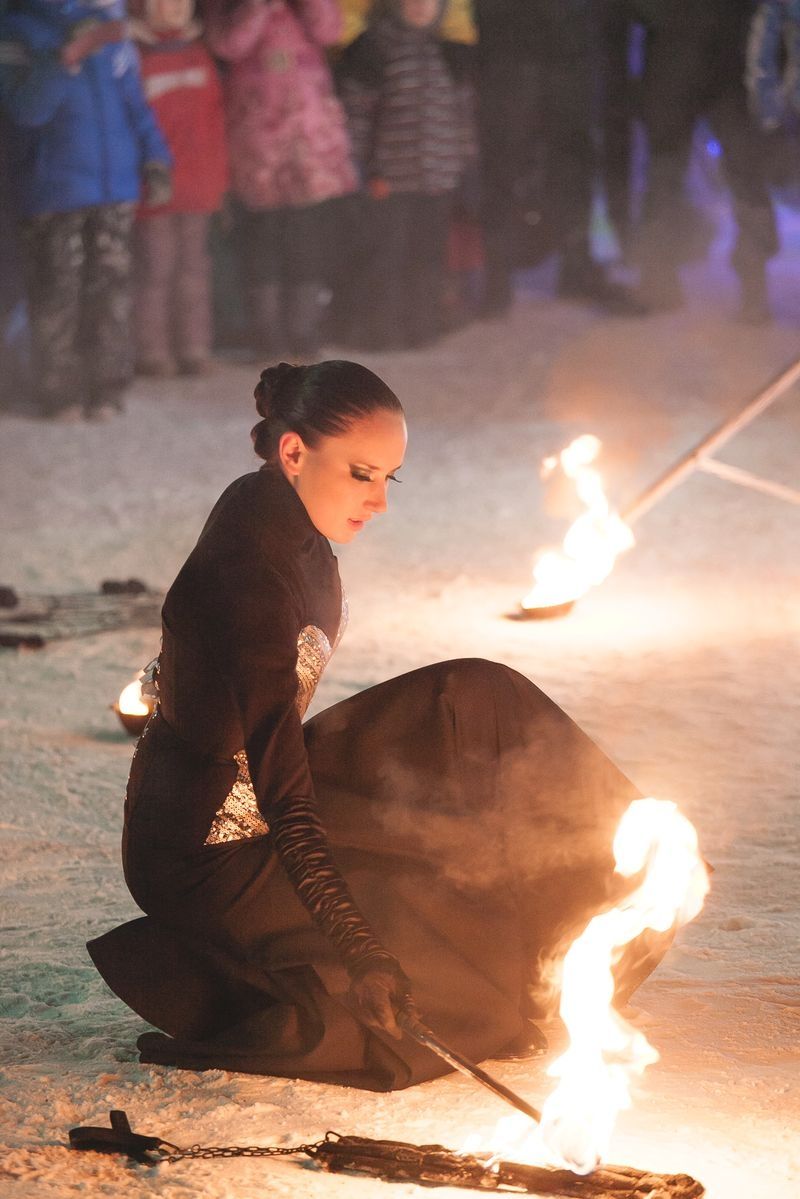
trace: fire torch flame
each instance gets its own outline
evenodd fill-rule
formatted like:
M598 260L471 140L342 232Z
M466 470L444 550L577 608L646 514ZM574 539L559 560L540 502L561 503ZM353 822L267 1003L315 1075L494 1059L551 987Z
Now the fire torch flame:
M662 933L690 921L701 909L709 886L707 869L699 853L695 828L671 802L650 798L633 801L622 818L613 845L617 873L628 878L643 872L642 882L618 906L593 918L568 949L562 964L560 1013L571 1039L568 1049L547 1071L560 1081L543 1106L541 1126L535 1129L525 1117L515 1115L499 1120L493 1141L494 1152L565 1167L578 1174L589 1174L605 1157L618 1113L630 1105L630 1081L660 1056L643 1034L626 1022L612 1006L615 986L613 967L624 947L647 929Z
M610 573L618 556L634 544L634 537L629 527L616 512L612 511L605 493L601 475L592 465L601 449L601 441L593 434L584 434L571 442L560 454L543 459L542 476L546 478L560 466L566 476L574 482L578 496L586 510L575 520L566 533L560 550L544 550L539 553L533 569L534 585L522 602L523 609L547 608L572 601L589 589L603 581Z
M613 845L617 873L627 878L644 871L643 882L621 905L595 917L570 947L563 962L560 1013L570 1035L570 1048L547 1071L560 1082L543 1107L542 1138L556 1156L574 1172L586 1173L596 1167L605 1155L618 1112L630 1105L629 1081L659 1057L644 1035L625 1021L613 1008L614 982L612 967L624 947L648 928L660 933L690 921L700 911L708 888L708 874L698 851L696 830L673 803L649 798L633 801L620 822Z

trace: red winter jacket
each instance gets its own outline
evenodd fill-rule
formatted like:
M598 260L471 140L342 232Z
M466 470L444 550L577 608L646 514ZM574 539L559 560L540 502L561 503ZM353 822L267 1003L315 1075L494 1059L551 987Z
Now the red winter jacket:
M131 22L131 29L139 44L144 91L174 158L172 200L155 208L142 204L139 211L140 217L181 212L212 212L219 209L228 186L227 152L222 91L217 69L208 51L195 34L193 40L180 40L175 36L159 37L137 22Z

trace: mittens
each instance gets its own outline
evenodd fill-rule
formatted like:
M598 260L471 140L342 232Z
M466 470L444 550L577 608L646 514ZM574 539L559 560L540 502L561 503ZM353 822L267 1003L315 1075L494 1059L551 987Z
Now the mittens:
M62 44L59 55L62 65L71 73L77 73L85 59L106 45L123 41L127 36L127 26L124 20L101 21L90 17L78 21L70 27L66 41Z

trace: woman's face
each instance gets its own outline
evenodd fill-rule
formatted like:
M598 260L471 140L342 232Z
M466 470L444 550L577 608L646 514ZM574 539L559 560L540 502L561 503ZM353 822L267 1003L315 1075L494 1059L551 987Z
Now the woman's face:
M180 31L188 25L192 19L194 7L194 0L147 0L145 7L146 20L155 32L163 32Z
M367 522L387 508L387 492L395 473L402 464L407 442L406 425L401 413L377 410L353 422L344 434L321 438L315 448L307 447L297 433L287 432L280 438L278 453L281 468L296 490L317 530L330 540L341 543L350 542Z

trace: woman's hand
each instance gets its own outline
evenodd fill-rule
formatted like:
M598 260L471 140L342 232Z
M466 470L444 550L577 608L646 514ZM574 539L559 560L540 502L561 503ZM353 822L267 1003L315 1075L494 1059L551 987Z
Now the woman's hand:
M401 1011L417 1017L416 1007L410 993L410 982L398 964L387 958L368 965L352 979L350 991L357 1014L369 1027L387 1034L398 1041L403 1034L396 1017Z
M417 1015L410 993L410 984L396 958L379 943L354 901L347 884L335 864L313 798L291 796L269 811L270 834L278 856L298 896L317 925L336 947L351 977L350 997L353 1012L365 1025L399 1040L403 1036L395 1018L401 1011Z

